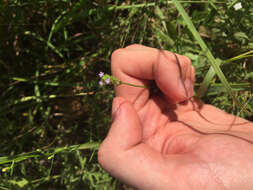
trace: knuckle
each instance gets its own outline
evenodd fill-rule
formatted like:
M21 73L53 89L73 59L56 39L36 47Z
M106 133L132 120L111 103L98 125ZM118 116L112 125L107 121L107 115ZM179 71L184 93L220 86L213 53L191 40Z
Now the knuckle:
M111 59L114 59L120 57L124 54L125 51L124 48L120 48L118 49L117 49L112 52Z
M106 155L106 146L105 148L103 143L102 143L99 148L98 151L97 155L98 161L98 163L102 166L106 165L105 164L106 158L107 153Z
M137 49L144 46L140 45L141 44L132 44L127 46L124 48L129 49Z
M125 54L126 50L122 48L114 50L111 56L111 63L112 65L119 61L120 62L123 60L126 54L126 52Z
M110 146L106 141L106 139L100 146L98 150L97 156L98 162L103 168L107 168L108 165L110 165L111 161L115 155L113 150L114 150L113 147Z
M186 56L183 56L184 60L184 62L188 65L192 65L190 58Z

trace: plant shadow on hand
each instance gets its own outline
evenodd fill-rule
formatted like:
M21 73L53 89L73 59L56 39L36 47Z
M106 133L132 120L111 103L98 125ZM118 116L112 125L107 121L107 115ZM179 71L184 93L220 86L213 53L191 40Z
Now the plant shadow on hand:
M250 124L252 122L245 120L241 122L237 122L238 117L234 115L229 116L234 118L229 122L225 123L221 123L213 121L213 120L208 118L208 115L203 114L202 111L205 105L198 97L194 96L190 97L186 100L175 104L171 103L168 100L168 105L165 109L161 108L162 112L166 112L167 116L172 123L174 121L180 123L193 131L202 135L225 135L237 138L245 141L251 144L253 144L253 140L251 140L252 138L243 137L238 133L237 135L236 132L238 131L234 131L230 130L235 126L240 127L245 127L244 125ZM186 121L180 120L179 119L177 111L178 107L179 106L185 106L190 103L192 108L191 112L193 112L203 121L212 125L221 126L223 127L220 129L208 129L208 133L205 128L205 130L201 130L201 127L197 127L185 122ZM162 91L158 88L155 81L151 81L149 85L150 92L150 98L155 97L153 96L158 96L160 97L165 96ZM180 77L182 77L182 68L181 68L177 54L173 53L176 59L176 62L180 73ZM166 57L167 56L163 51L159 51ZM184 86L186 94L188 95L186 88ZM219 117L219 113L216 113L217 117Z

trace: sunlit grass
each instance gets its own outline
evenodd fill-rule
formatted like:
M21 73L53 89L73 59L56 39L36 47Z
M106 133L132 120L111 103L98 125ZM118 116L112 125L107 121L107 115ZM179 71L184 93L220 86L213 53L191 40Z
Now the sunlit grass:
M100 71L110 74L110 56L113 50L134 43L138 43L186 55L191 59L196 71L196 87L199 96L205 101L234 114L246 117L246 112L253 112L252 88L253 74L252 62L253 50L252 12L253 2L249 1L242 2L242 9L237 10L233 8L235 1L179 1L175 0L155 2L131 1L76 1L40 0L42 1L5 1L0 4L0 34L1 38L0 67L1 74L0 87L0 137L1 141L0 150L0 189L47 189L51 187L58 189L122 189L120 183L104 171L97 163L97 148L104 138L110 125L111 102L114 95L113 86L99 86L99 77L97 76Z

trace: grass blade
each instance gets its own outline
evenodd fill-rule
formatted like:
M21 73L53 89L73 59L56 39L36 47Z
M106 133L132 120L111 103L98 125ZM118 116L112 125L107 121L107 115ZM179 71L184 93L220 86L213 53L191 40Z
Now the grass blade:
M230 94L237 106L241 108L242 109L244 109L244 107L241 103L236 97L232 89L222 71L219 66L219 65L209 49L203 40L194 26L191 20L178 0L172 0L178 11L180 13L188 27L195 39L199 44L202 50L205 54L210 62L211 66L199 89L197 93L198 96L201 97L205 94L213 77L214 77L216 73L217 75L229 94ZM245 110L244 111L251 115L251 113Z
M39 149L35 151L27 153L23 153L15 156L6 156L0 157L0 165L2 164L11 163L15 162L15 163L23 161L31 158L44 157L49 157L62 152L69 152L77 150L95 149L96 151L98 148L100 143L96 142L91 142L87 143L76 145L67 146L63 147L59 147L46 150L48 152L44 152L44 151Z
M53 44L48 41L47 41L41 37L39 35L29 31L27 31L23 34L28 35L29 35L42 42L43 42L51 49L61 58L64 58L64 56Z

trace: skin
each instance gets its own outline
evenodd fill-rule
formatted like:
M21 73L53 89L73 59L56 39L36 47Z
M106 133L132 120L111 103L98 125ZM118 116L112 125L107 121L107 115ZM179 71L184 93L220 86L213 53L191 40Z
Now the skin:
M253 123L238 117L228 114L217 108L203 103L199 100L193 97L194 70L189 59L180 55L139 45L132 45L112 52L112 74L120 80L137 85L149 85L153 79L161 92L151 94L149 88L139 88L123 85L115 87L116 95L113 101L112 110L113 121L107 136L101 145L98 152L98 160L102 167L112 175L125 183L138 189L153 190L173 189L180 190L204 190L208 189L213 190L253 189L253 142Z

